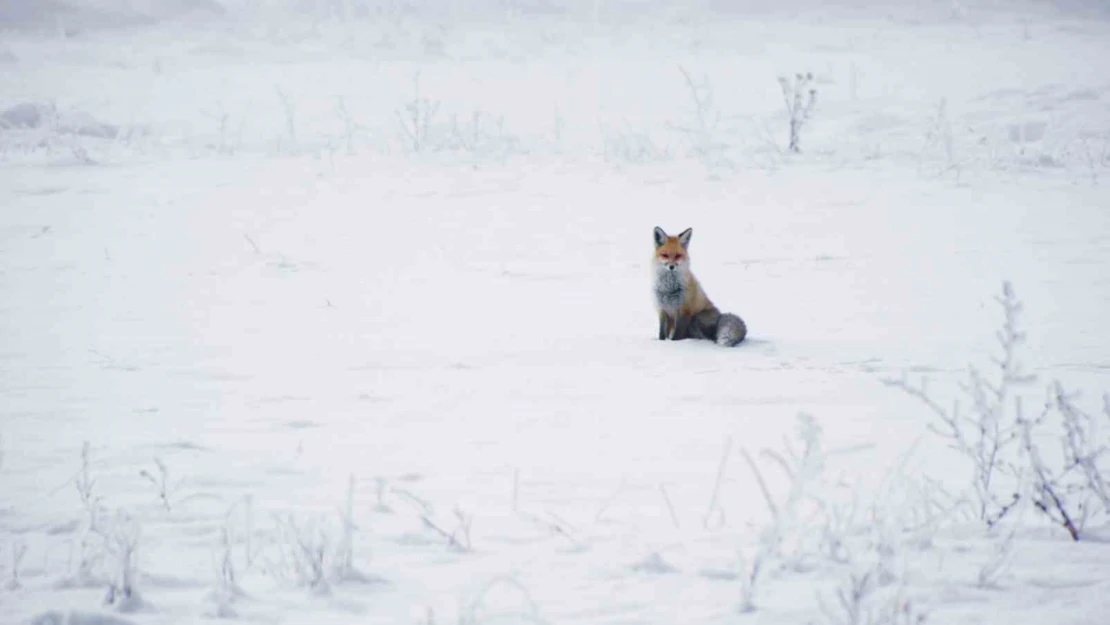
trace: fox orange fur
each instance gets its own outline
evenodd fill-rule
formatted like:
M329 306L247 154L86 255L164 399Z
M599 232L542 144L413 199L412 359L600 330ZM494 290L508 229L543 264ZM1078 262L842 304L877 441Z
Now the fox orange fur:
M654 230L655 249L653 258L655 302L659 320L659 340L680 340L691 338L711 340L722 346L734 346L747 336L747 326L739 316L728 313L721 313L708 297L700 284L691 271L688 248L692 234L692 227L675 236L671 236L657 226Z

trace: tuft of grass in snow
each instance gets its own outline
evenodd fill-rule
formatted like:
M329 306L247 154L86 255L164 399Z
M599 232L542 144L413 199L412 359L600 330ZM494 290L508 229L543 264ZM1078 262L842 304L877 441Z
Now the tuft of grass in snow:
M601 124L602 153L606 162L619 166L624 164L641 165L672 161L674 155L672 147L653 134L649 129L634 127L626 121L619 125Z
M329 558L332 552L332 537L329 527L318 516L299 522L294 515L290 513L276 517L280 534L279 547L281 560L284 567L282 571L298 585L308 588L310 592L316 595L326 596L332 593L327 574Z
M367 583L377 583L384 580L363 572L355 564L355 537L359 527L355 518L355 494L357 481L353 474L349 476L344 503L337 511L339 524L338 529L321 514L302 519L291 513L275 515L278 533L276 542L278 562L268 567L277 577L291 580L299 586L306 587L314 594L324 596L332 595L332 585L346 582ZM248 566L253 556L248 556Z
M103 535L108 556L114 561L114 569L104 599L104 604L113 606L120 612L133 612L143 609L146 605L136 585L137 579L138 553L141 534L141 527L138 521L124 511L119 510L110 521Z
M826 623L833 625L921 625L927 622L928 612L911 599L906 596L905 587L900 586L889 589L883 589L875 569L865 569L849 573L835 590L831 599L819 594L818 601Z
M213 111L201 111L204 115L215 122L217 127L217 134L215 140L207 146L218 154L225 155L236 155L242 148L244 129L249 115L249 101L244 109L238 116L238 123L234 121L231 112L227 110L223 102L219 102Z
M405 103L402 108L395 111L398 122L399 129L408 148L415 153L421 153L433 148L431 135L433 124L440 107L440 102L431 100L425 97L421 89L420 74L418 71L413 77L413 97Z
M213 606L213 615L219 618L232 618L238 615L233 606L234 602L244 594L238 583L238 577L233 555L232 532L226 525L220 528L220 553L216 567L217 577L217 586L209 593L208 598Z
M71 544L70 561L70 573L59 583L59 587L92 587L105 583L97 571L106 554L104 547L104 532L101 526L101 518L104 513L102 505L103 498L96 488L96 479L92 476L91 465L91 444L87 441L82 444L80 468L73 482L79 498L83 514L80 524L80 537L75 546ZM74 565L74 555L76 555L76 564Z
M345 150L347 155L353 155L357 153L356 142L356 138L360 135L368 133L365 126L357 121L347 105L345 99L341 96L337 96L335 102L334 110L337 117L340 121L343 131L341 136Z
M246 526L244 532L244 561L242 567L236 563L235 552L236 533L233 518L239 503L232 506L225 515L224 522L220 529L218 548L214 562L217 579L216 586L205 596L212 608L211 615L217 618L233 618L238 616L233 604L245 594L239 584L243 568L249 568L252 560L251 553L250 500L246 499L242 502Z

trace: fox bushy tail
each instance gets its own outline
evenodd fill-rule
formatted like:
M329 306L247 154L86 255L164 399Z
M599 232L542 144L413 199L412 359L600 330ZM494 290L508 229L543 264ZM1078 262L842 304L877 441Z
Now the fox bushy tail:
M739 316L729 313L724 313L720 315L717 323L716 342L718 345L731 347L737 345L746 338L747 332L747 328L745 323Z

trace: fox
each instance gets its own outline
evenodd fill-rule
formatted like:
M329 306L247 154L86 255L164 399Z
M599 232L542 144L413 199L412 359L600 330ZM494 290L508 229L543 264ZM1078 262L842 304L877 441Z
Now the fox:
M670 236L661 227L654 227L655 249L653 259L655 304L659 319L658 340L682 340L688 338L715 341L718 345L732 347L743 341L747 335L747 326L739 316L731 313L721 313L708 297L700 284L691 271L688 249L692 235L692 228L688 228L676 236Z

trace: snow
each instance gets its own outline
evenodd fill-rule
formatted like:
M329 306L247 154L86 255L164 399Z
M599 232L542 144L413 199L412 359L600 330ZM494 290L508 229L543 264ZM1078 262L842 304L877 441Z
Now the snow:
M992 533L948 498L969 488L970 464L929 431L930 410L882 380L927 375L936 398L948 406L970 363L989 370L1003 313L995 300L1008 279L1023 302L1021 362L1039 379L1026 393L1033 406L1053 379L1084 393L1078 402L1094 413L1110 383L1110 341L1103 327L1110 300L1110 83L1096 59L1110 58L1110 23L1100 14L1024 3L822 8L801 5L729 11L629 3L570 3L567 13L452 11L375 14L344 21L336 10L228 3L212 16L180 18L172 3L142 3L129 25L10 23L0 39L0 111L12 111L0 142L0 623L186 623L215 617L285 623L848 623L834 592L867 571L871 622L1048 623L1095 625L1110 615L1110 561L1105 514L1092 514L1090 539L1075 543L1030 507ZM704 342L658 342L650 289L650 230L693 228L692 267L716 305L746 320L750 338L732 350ZM785 502L790 484L759 450L801 447L799 414L811 415L821 432L825 466L806 492L842 514L850 558L824 555L829 528L807 515L774 523L745 452L757 462L775 501ZM819 100L797 156L784 152L786 124L777 75L813 71ZM123 608L104 604L108 583L122 576L114 551L137 531L136 597ZM785 539L761 572L750 611L742 612L744 582L771 526ZM431 113L417 154L405 125L414 105ZM95 520L81 499L82 445L89 442L88 493L99 501ZM303 549L326 548L324 579L316 581ZM710 98L701 118L679 66ZM236 579L220 586L226 541Z

